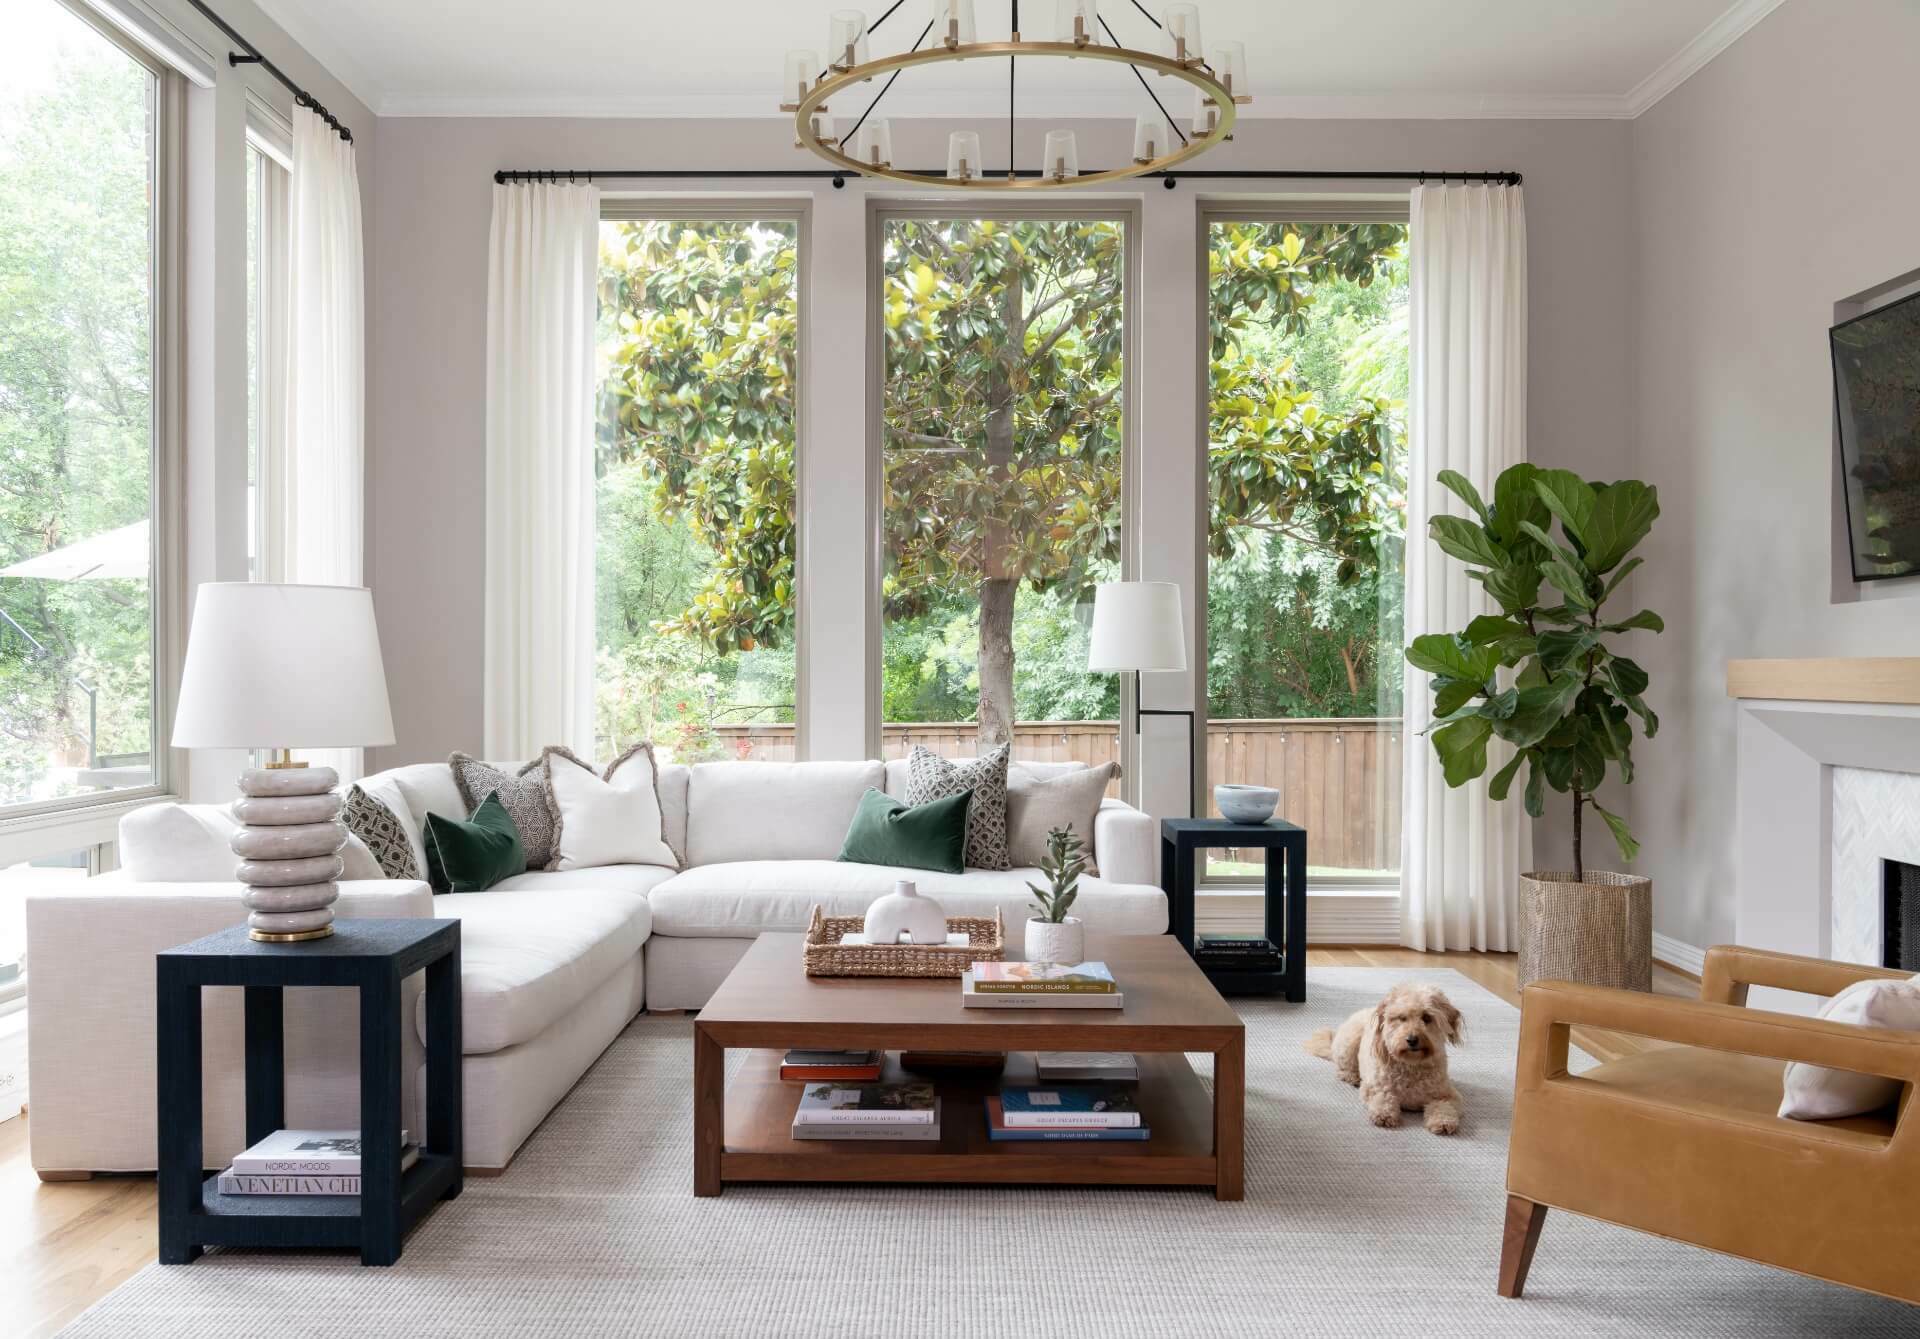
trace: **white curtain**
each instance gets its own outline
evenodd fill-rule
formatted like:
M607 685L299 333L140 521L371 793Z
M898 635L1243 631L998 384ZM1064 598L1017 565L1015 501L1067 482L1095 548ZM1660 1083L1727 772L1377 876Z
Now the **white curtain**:
M590 758L594 741L594 412L596 291L599 192L592 184L534 183L495 185L490 243L486 465L487 513L483 756L502 759L530 758L549 744L563 744Z
M1526 248L1522 192L1518 186L1419 186L1412 191L1410 223L1410 318L1412 390L1405 578L1405 637L1458 630L1494 606L1462 564L1441 554L1427 537L1428 517L1441 512L1467 513L1464 504L1434 481L1440 470L1456 469L1491 499L1495 477L1526 457ZM1402 943L1415 949L1512 951L1518 944L1518 875L1531 864L1531 828L1515 788L1508 801L1497 804L1487 797L1484 780L1450 790L1427 738L1432 705L1424 674L1408 669L1405 696L1402 874ZM1488 773L1512 756L1495 740Z
M354 149L310 109L295 107L292 130L292 174L288 224L286 424L278 459L263 461L263 473L270 482L264 548L268 580L350 586L364 585L364 276L361 208ZM363 749L302 750L300 756L313 764L336 767L344 782L362 774Z

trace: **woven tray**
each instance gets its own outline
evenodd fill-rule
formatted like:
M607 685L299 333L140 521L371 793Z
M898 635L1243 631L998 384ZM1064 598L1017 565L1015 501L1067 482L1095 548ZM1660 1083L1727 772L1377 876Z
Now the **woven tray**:
M949 917L946 922L949 933L965 933L970 942L963 946L898 944L894 945L842 945L842 936L864 931L864 916L827 917L817 903L813 908L804 944L804 968L808 976L958 978L976 961L1000 961L1004 955L1004 929L999 911L992 917Z

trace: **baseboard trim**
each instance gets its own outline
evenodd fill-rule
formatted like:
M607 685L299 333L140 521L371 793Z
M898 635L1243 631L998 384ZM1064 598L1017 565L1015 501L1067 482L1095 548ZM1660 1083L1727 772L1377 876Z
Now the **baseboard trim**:
M1322 944L1341 945L1398 945L1400 941L1400 897L1396 892L1310 891L1307 900L1307 938L1309 946ZM1235 924L1257 924L1264 904L1262 892L1200 891L1197 919L1203 931L1210 921L1231 919Z
M1703 949L1681 940L1655 932L1652 937L1652 953L1655 961L1670 968L1696 978L1703 976L1705 953Z

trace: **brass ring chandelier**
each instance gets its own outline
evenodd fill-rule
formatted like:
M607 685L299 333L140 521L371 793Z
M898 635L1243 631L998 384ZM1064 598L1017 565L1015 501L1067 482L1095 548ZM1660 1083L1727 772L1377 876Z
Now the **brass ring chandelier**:
M1009 41L977 41L973 0L926 0L930 15L916 42L903 53L875 58L869 56L869 36L907 2L897 0L870 25L859 10L837 10L830 15L829 61L808 50L787 55L782 111L794 114L797 145L850 172L921 185L978 189L1051 189L1107 182L1165 171L1231 138L1238 106L1250 102L1243 43L1223 43L1203 54L1196 4L1169 3L1158 20L1137 0L1130 1L1159 31L1164 53L1124 47L1098 11L1099 0L1057 0L1054 40L1025 40L1020 31L1020 0L1011 0ZM1021 58L1090 59L1129 66L1156 110L1136 118L1132 161L1114 168L1081 170L1073 130L1048 130L1041 165L1023 170L1010 160L1005 171L987 171L977 131L952 132L945 172L894 167L890 123L872 114L903 72L932 63L1007 58L1009 71L1008 154L1013 154L1014 81ZM885 74L886 82L844 132L835 134L831 104L849 100L856 86ZM1180 82L1192 91L1193 109L1187 129L1178 124L1146 75Z

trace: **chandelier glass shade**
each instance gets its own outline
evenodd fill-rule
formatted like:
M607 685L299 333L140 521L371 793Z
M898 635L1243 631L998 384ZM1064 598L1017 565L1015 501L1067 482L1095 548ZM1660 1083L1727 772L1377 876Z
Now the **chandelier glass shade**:
M793 114L797 144L847 172L930 186L1007 190L1055 189L1106 182L1168 170L1231 138L1238 106L1248 102L1245 47L1239 42L1220 43L1203 60L1198 6L1168 4L1163 21L1135 5L1158 29L1154 50L1121 46L1095 0L1054 0L1052 41L1027 40L1020 35L1018 0L1011 0L1008 40L979 41L973 0L923 0L929 9L925 26L911 48L889 55L872 56L867 16L856 10L832 11L825 62L804 51L788 53L780 110ZM1091 60L1130 67L1149 103L1137 120L1129 159L1112 167L1081 169L1072 131L1049 129L1041 163L985 168L978 132L954 132L945 169L913 170L895 166L889 125L873 119L875 108L900 77L925 66L949 62L1006 58L1009 81L1008 146L1014 143L1016 75L1061 60ZM1190 90L1193 110L1183 126L1155 88ZM857 88L885 76L877 92L869 97ZM871 26L877 29L909 0L901 0Z

